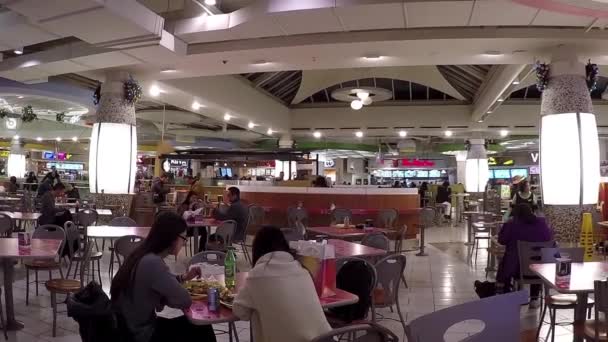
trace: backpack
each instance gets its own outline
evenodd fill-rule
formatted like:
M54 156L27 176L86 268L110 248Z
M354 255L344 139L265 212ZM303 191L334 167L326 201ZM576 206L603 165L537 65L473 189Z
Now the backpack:
M475 281L474 284L475 291L480 298L481 299L489 297L494 296L497 294L496 286L496 282L483 281L485 282Z

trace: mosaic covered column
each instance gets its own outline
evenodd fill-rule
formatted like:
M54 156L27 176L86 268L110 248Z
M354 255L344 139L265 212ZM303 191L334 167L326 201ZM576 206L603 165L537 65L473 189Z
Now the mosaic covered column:
M585 79L585 67L575 56L567 52L560 52L554 57L550 66L549 79L547 86L543 93L541 107L540 158L542 189L545 215L554 232L557 241L566 242L573 242L579 239L582 212L592 210L597 201L599 182L599 143L595 116L593 112L591 97Z
M99 203L106 207L114 208L115 211L122 210L128 215L130 208L131 199L134 189L137 155L137 138L135 112L134 104L125 100L124 82L129 79L129 73L121 71L107 72L106 79L101 88L101 96L96 115L96 121L93 126L89 152L89 185L91 193Z

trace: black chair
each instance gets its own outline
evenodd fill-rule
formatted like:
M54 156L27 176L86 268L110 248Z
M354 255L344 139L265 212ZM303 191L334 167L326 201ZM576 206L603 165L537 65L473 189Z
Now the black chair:
M362 320L366 318L371 307L372 303L371 297L377 283L377 275L374 266L364 259L356 258L346 258L340 259L336 279L336 287L343 290L357 295L359 299L357 303L336 308L328 309L328 320L334 328L350 324L355 321Z

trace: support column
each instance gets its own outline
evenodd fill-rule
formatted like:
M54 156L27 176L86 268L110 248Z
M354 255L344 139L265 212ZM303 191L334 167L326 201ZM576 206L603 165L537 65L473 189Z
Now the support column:
M457 166L456 175L457 179L457 183L464 184L465 184L466 180L466 164L467 152L465 151L458 151L455 156Z
M540 136L541 144L540 159L544 212L549 224L553 229L556 240L562 242L575 242L579 240L582 212L593 210L593 206L597 203L599 184L599 144L595 117L589 92L585 79L585 67L572 52L563 49L555 54L550 66L549 81L542 95L541 110L541 129Z

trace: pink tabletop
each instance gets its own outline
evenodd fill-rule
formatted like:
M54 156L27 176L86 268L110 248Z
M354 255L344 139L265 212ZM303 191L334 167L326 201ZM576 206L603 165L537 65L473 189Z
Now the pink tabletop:
M188 227L197 227L218 226L224 221L213 219L215 218L207 218L207 217L201 220L191 221L187 222Z
M104 225L106 226L89 226L87 229L87 236L91 238L105 238L114 239L122 237L128 235L134 235L139 236L144 238L147 237L151 227L134 227L110 226Z
M54 259L57 255L61 244L61 240L39 239L31 239L31 245L27 248L18 246L18 238L4 238L0 240L0 258L17 258L26 259L30 258L43 259Z
M368 234L381 232L382 233L389 234L394 232L393 230L381 228L377 228L373 227L365 229L351 228L342 228L331 226L327 226L323 227L310 227L306 230L321 235L327 235L331 237L340 238L345 238L362 237Z
M361 244L335 239L328 240L328 244L335 246L336 258L352 257L375 256L382 256L386 254L386 251L381 249L365 246Z
M204 300L194 302L190 308L184 311L185 314L192 324L199 325L205 325L237 321L238 317L233 314L231 310L220 304L220 311L216 313L210 312L207 307L207 302ZM338 289L337 288L335 296L323 298L320 298L320 303L323 308L330 308L353 304L359 301L357 296L348 292ZM239 272L237 275L235 293L247 283L248 272ZM223 278L220 276L218 280L223 283Z
M5 214L9 216L14 220L37 220L41 215L41 213L29 212L17 212L1 211L0 214Z
M550 286L558 292L567 294L586 293L590 293L594 291L594 281L599 280L605 280L608 276L608 262L586 262L584 263L572 263L572 270L570 283L565 286L558 287L556 284L555 273L555 263L540 264L534 264L530 266L530 269L537 274Z

